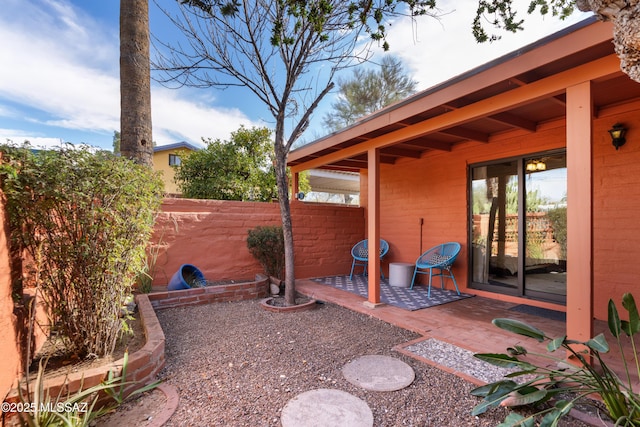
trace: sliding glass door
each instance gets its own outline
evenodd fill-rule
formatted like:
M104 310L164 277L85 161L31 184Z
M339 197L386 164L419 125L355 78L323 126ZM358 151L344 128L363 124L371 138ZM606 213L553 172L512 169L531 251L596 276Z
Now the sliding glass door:
M551 152L528 157L523 157L474 166L470 170L470 203L471 279L472 287L512 295L559 302L566 301L566 156L564 152Z

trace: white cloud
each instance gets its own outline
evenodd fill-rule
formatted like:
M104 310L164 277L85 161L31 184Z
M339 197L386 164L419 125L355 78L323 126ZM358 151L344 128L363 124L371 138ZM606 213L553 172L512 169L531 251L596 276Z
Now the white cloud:
M155 88L152 94L152 113L154 140L158 145L162 145L182 140L186 140L191 142L200 143L202 138L228 139L231 132L237 130L242 123L247 126L260 125L250 121L243 112L237 109L215 108L207 105L202 101L197 103L197 98L192 97L188 100L178 96L178 93L174 90L163 88Z
M25 134L23 131L14 129L4 129L0 128L0 144L8 143L14 145L21 145L27 140L34 148L50 148L63 145L63 141L59 138L35 137L30 134Z
M390 53L400 57L407 69L411 70L414 79L419 82L419 89L425 89L484 64L584 19L590 15L576 10L572 16L564 21L552 16L541 16L537 11L530 15L526 13L527 3L522 2L523 9L518 9L518 16L525 21L524 30L516 33L502 33L502 39L494 42L478 44L474 39L471 29L477 6L477 0L439 1L442 14L439 19L428 17L417 17L414 23L408 18L397 20L389 29ZM493 29L487 24L488 31Z
M93 19L66 0L43 0L31 2L16 0L3 0L3 11L0 15L0 59L3 65L0 69L0 128L8 127L2 119L11 119L11 127L16 127L16 118L23 117L24 129L0 130L0 137L7 137L34 140L41 138L59 141L66 131L83 131L101 135L110 143L112 132L120 128L119 45L117 23L114 29ZM215 107L200 100L204 98L182 91L169 91L161 87L152 87L152 113L154 139L159 145L184 140L197 143L201 137L225 138L241 124L250 124L250 120L241 111Z

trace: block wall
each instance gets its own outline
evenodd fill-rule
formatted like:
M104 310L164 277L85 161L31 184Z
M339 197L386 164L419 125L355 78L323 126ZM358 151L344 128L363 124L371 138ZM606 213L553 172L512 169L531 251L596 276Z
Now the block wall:
M595 313L597 318L607 319L607 302L611 297L623 314L620 300L625 291L634 294L636 302L640 303L640 217L640 116L636 105L636 110L631 109L632 105L618 107L620 111L614 111L609 114L600 114L594 123L593 136L593 208L594 228L593 232L594 288ZM626 144L616 151L607 132L617 122L625 124L628 129Z
M261 266L249 253L246 242L248 230L260 226L281 224L279 207L277 203L244 202L182 199L165 199L156 223L153 240L160 248L154 280L155 285L166 285L182 264L194 264L210 281L227 280L253 280L256 274L264 273ZM363 208L293 202L291 206L295 247L296 278L307 278L316 276L348 273L351 265L350 248L364 236L364 213Z
M4 199L0 196L0 348L2 348L2 356L0 359L0 391L1 397L6 396L10 389L16 377L21 370L20 366L20 353L18 341L16 334L17 330L16 326L17 320L13 308L12 290L10 268L10 257L7 236L6 214L4 207Z

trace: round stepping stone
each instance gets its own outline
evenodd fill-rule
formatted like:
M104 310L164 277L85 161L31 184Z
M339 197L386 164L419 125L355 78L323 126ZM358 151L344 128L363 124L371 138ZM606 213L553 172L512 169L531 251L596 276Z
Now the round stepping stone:
M283 427L333 427L337 426L346 427L373 427L373 414L366 402L344 391L332 389L317 389L302 393L289 401L282 410L281 423Z
M415 372L409 365L402 361L393 357L376 355L367 355L354 360L343 367L342 371L345 378L351 383L367 390L376 391L395 391L409 386L415 378Z

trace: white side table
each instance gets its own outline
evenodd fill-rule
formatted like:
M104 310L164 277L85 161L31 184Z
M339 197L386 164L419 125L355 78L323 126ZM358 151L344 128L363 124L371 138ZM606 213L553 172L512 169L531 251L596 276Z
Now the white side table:
M413 276L414 268L415 267L413 263L389 263L389 283L391 286L402 287L410 287Z

